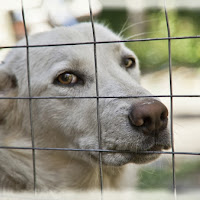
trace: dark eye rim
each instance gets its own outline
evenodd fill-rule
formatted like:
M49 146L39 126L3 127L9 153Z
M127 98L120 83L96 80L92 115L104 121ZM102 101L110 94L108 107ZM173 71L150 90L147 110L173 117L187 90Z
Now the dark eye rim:
M124 56L122 59L122 63L123 65L126 69L135 68L136 64L136 59L131 55L129 56ZM128 59L130 59L132 62L131 66L127 67L126 66L125 62L127 61L124 61Z
M59 73L55 78L53 82L54 85L58 86L67 87L71 87L77 85L84 85L84 82L81 74L77 73L78 72L64 71L66 72ZM68 84L64 84L59 81L59 76L63 75L64 74L71 74L77 77L77 82Z

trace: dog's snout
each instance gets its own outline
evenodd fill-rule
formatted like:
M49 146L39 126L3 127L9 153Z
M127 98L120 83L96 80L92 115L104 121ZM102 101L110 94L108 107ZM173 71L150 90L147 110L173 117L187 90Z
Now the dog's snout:
M159 134L157 133L167 127L168 115L168 111L165 105L160 102L161 101L154 100L152 101L145 101L135 104L132 108L130 113L129 114L129 118L132 124L133 125L139 128L143 133L148 134Z

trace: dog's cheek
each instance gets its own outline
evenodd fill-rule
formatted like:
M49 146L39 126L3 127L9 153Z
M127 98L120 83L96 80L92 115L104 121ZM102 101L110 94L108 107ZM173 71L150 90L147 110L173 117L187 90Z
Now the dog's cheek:
M79 148L79 144L79 140L88 140L89 146L93 146L94 140L97 140L97 128L95 100L84 100L82 101L77 99L73 100L63 99L59 99L51 100L45 99L43 100L34 100L32 106L35 118L33 119L34 123L33 122L35 133L38 134L38 138L41 138L46 133L48 138L55 138L55 140L62 140L62 144L63 142L66 147ZM80 145L83 148L85 148L82 141ZM42 132L43 129L46 132Z
M96 100L83 100L78 103L78 105L76 105L76 113L72 119L73 119L73 127L75 131L75 136L74 143L78 148L85 149L98 148L98 128L97 115ZM74 121L75 118L75 123Z

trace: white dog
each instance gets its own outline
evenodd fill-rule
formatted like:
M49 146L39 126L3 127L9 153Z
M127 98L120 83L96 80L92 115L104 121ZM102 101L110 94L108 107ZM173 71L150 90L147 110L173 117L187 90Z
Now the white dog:
M99 145L103 150L125 150L127 153L102 153L103 173L104 186L116 186L125 164L130 163L147 163L157 158L160 154L136 153L140 151L159 151L170 148L170 139L167 127L167 119L168 111L162 103L154 98L99 98L99 119L101 126L101 145L98 139L97 102L96 98L70 99L64 98L68 96L83 97L96 96L96 87L94 53L94 44L74 45L43 47L29 47L29 54L31 95L35 97L64 97L47 99L35 99L31 100L32 110L32 123L35 147L48 148L99 149ZM9 54L0 68L0 98L0 119L0 146L15 147L32 147L30 125L29 99L5 99L9 97L29 97L27 71L26 48L15 48ZM38 190L76 189L84 189L99 187L99 153L92 151L70 151L36 150L36 186ZM151 95L148 91L141 87L139 83L140 76L138 60L133 52L120 43L111 43L109 44L97 44L97 60L99 96L108 97ZM33 179L32 150L10 149L0 149L0 189L31 190L33 186ZM57 28L49 32L42 33L29 37L29 45L39 45L84 42L93 42L91 23L83 23L70 27ZM101 25L95 23L96 41L107 41L120 40L120 38ZM24 39L17 45L25 45Z

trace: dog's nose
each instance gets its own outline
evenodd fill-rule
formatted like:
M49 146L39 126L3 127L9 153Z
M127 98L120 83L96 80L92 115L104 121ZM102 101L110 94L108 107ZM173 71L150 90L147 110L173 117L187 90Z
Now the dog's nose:
M148 134L158 134L159 131L162 130L167 127L168 117L168 111L165 105L160 102L161 101L153 100L146 100L136 104L132 107L130 114L129 112L129 118L132 124L140 129L143 133Z

